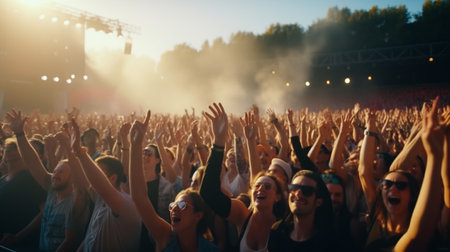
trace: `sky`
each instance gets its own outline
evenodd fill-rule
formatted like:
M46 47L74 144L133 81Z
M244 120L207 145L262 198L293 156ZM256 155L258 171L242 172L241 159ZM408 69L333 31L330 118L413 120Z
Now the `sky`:
M318 19L326 16L328 8L336 6L340 8L347 7L353 10L363 9L367 10L376 5L380 8L391 6L405 5L411 14L420 13L424 0L316 0L312 1L302 0L226 0L221 1L215 0L79 0L53 0L52 2L112 19L118 19L122 22L138 27L139 33L130 35L132 39L132 51L135 56L148 56L157 62L164 52L172 49L175 45L185 43L193 48L200 49L202 45L207 39L210 43L220 36L226 43L232 34L239 31L252 32L256 34L261 34L272 24L278 23L285 24L299 24L306 29ZM89 29L86 33L86 50L101 50L106 47L112 49L123 49L125 42L125 38L119 38ZM38 0L21 0L19 1L37 4ZM41 0L41 2L48 2L51 0Z

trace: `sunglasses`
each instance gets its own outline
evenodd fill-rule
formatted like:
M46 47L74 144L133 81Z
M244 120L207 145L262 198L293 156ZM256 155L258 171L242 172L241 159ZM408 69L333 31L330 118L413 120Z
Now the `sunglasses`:
M253 189L256 189L254 190L261 188L262 188L267 191L271 190L272 186L272 184L268 183L257 183L259 184L255 184L253 187Z
M340 184L340 179L334 175L332 174L321 174L321 177L324 182L325 183Z
M405 190L408 186L408 182L396 181L386 180L386 179L381 182L381 184L383 189L386 190L390 188L394 185L395 185L398 190Z
M301 190L301 191L303 195L308 197L315 193L316 192L316 188L312 186L303 185L295 184L289 184L288 187L289 192L293 192L296 191Z
M176 206L181 211L185 210L188 205L189 204L185 201L179 201L177 202L171 202L169 205L169 211L172 211Z

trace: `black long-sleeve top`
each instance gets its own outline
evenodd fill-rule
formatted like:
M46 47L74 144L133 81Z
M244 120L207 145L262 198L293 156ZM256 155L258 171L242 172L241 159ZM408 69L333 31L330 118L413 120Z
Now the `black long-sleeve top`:
M214 212L222 217L226 218L229 216L231 209L231 199L229 198L221 191L220 186L221 183L220 178L221 167L224 155L224 151L218 151L213 148L207 162L207 164L200 190L200 194L204 200Z
M301 147L299 136L292 136L290 139L293 150L299 161L301 165L301 169L304 169L313 171L318 173L319 171L312 161L307 155L307 151Z

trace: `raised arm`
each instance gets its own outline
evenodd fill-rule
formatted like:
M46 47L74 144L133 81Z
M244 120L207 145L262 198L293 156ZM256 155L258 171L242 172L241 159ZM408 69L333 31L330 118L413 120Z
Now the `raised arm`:
M279 137L280 147L280 149L278 157L282 159L287 162L289 161L289 155L288 157L289 149L289 143L288 136L286 133L285 127L283 121L278 119L275 114L272 110L268 110L268 111L270 118L271 123L273 124L277 133Z
M173 168L173 162L170 158L169 155L166 150L162 139L164 132L163 134L162 124L159 123L156 128L155 131L155 138L160 156L161 158L161 167L165 173L165 177L169 182L174 183L176 180L176 174Z
M197 148L200 158L201 163L202 165L206 165L207 160L209 153L207 146L204 144L198 132L199 128L199 126L198 128L199 122L195 120L194 120L191 125L191 134L194 142Z
M44 143L45 153L47 154L47 158L48 162L47 163L47 167L48 171L53 172L57 165L59 160L57 159L55 154L57 149L57 142L54 136L52 135L48 135L44 137Z
M351 122L353 118L350 111L347 111L341 118L341 122L339 132L332 151L329 164L331 169L335 171L344 181L347 181L347 174L343 168L344 162L344 152L345 142L348 135L351 129Z
M261 163L256 151L256 138L257 130L253 115L253 114L249 113L245 113L244 119L240 118L242 126L244 129L244 134L247 140L246 142L247 144L247 148L249 155L250 181L253 181L255 176L262 170L261 165Z
M221 103L217 104L215 103L210 107L211 114L204 112L204 115L211 121L214 137L214 144L207 165L201 187L200 192L201 195L207 204L212 208L214 212L223 217L225 217L240 227L249 213L249 211L241 201L229 199L226 195L221 192L220 187L220 173L224 154L224 150L228 129L228 118Z
M308 156L314 163L317 159L321 146L325 141L327 138L331 137L332 131L330 122L326 122L324 120L319 123L318 130L319 128L319 134L310 150L308 154Z
M145 133L147 129L151 113L148 111L144 122L135 121L132 126L130 132L130 139L131 143L130 152L131 155L130 162L129 180L131 196L141 217L143 222L157 243L157 251L161 251L165 246L169 240L171 229L170 225L160 217L158 215L154 209L147 195L147 188L144 177L142 158L143 141Z
M5 115L10 124L10 128L14 133L17 139L18 147L22 157L25 163L29 169L33 177L40 185L40 186L46 190L49 190L50 184L50 180L51 174L47 172L38 155L35 150L31 145L28 140L24 132L24 125L28 118L22 115L21 111L17 111L13 109Z
M376 197L376 187L373 175L374 164L373 164L376 154L376 140L375 136L376 132L376 127L375 122L376 118L374 113L369 110L366 114L366 132L364 136L363 142L360 153L360 160L358 170L362 189L364 193L368 207L368 209L371 209L375 201Z
M81 163L84 172L88 180L93 188L100 196L103 200L112 210L114 214L119 214L123 204L123 200L122 196L118 190L111 183L106 175L99 166L95 163L87 152L87 149L81 147L80 132L79 126L73 118L72 121L73 132L72 141L72 148L76 155L79 159Z
M301 168L318 172L318 169L307 155L307 153L302 147L296 128L296 126L293 120L293 111L290 109L287 110L287 115L289 123L289 134L292 151L294 152L301 165Z
M426 251L428 243L434 234L435 229L439 219L442 202L442 195L441 191L442 181L440 177L443 157L444 143L445 136L444 129L438 124L437 107L437 103L438 99L434 99L432 108L423 120L423 131L421 136L427 156L426 168L423 181L415 207L412 214L410 224L406 233L399 240L395 247L395 251Z

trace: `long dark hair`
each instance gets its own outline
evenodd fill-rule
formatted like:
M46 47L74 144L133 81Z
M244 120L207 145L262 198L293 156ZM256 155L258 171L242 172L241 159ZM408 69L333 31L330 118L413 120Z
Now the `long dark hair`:
M387 173L383 176L383 181L388 174L395 173L399 173L408 179L408 188L410 192L410 198L409 209L408 214L410 218L414 209L419 191L419 186L415 178L407 171L398 169L400 170L391 171ZM387 211L383 201L382 194L382 186L380 182L376 189L376 193L377 197L374 204L371 215L372 216L379 220L382 226L385 227L388 219ZM409 226L409 220L407 225Z

